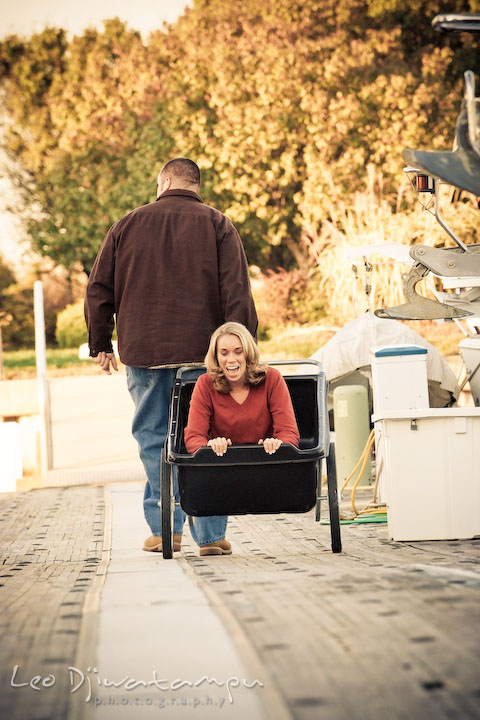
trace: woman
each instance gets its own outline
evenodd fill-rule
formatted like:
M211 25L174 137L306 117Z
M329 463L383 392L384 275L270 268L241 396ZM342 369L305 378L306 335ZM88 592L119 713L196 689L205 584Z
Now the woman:
M219 456L224 455L230 445L260 443L268 454L274 454L283 442L298 446L299 434L288 389L282 376L278 370L259 363L259 351L254 339L244 326L235 322L228 322L221 326L213 333L205 360L207 373L199 377L192 395L188 421L185 431L185 441L187 452L192 453L202 446L209 446Z
M260 364L258 347L253 337L243 325L235 322L228 322L219 327L212 335L205 361L207 372L198 378L191 398L188 422L184 435L187 452L192 453L204 446L210 447L217 456L223 456L231 444L261 444L269 455L275 453L283 441L298 446L299 435L289 391L283 378L277 370ZM200 548L200 555L231 554L231 546L222 532L224 537ZM217 520L222 521L226 531L227 517L223 516Z

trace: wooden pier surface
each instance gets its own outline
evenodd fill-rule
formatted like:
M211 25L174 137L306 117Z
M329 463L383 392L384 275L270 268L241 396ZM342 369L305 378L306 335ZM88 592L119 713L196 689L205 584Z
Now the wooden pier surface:
M304 515L240 516L230 518L227 534L233 545L232 556L200 557L186 527L181 551L171 560L141 552L142 524L132 543L127 538L124 569L118 559L112 576L124 614L119 625L112 628L112 653L128 625L146 617L133 642L121 645L126 669L140 678L141 661L149 652L166 674L181 640L198 654L198 638L193 630L187 638L185 627L195 629L197 600L188 603L171 584L173 577L195 580L243 657L249 679L258 679L264 687L251 692L265 708L260 720L478 720L480 716L480 538L429 542L389 542L386 524L342 524L343 553L331 554L329 525L315 522L313 511ZM0 495L0 537L3 553L0 593L2 600L0 659L0 716L16 720L76 720L80 717L137 720L160 715L158 708L138 708L120 716L116 705L101 711L82 702L83 711L72 715L69 701L74 699L65 668L95 666L95 646L101 638L88 619L105 577L109 547L109 487L90 485ZM198 708L182 714L182 707L162 714L169 720L224 718L245 720L234 705L203 714ZM140 511L142 485L118 484L128 490L119 531ZM19 663L21 678L56 677L58 682L40 692L12 685L12 669ZM161 630L163 619L174 607L178 631L169 647ZM206 672L208 657L217 656L215 636L207 648L202 640L198 678ZM147 595L135 591L130 579L137 565L137 582L144 576L149 582ZM82 645L90 649L81 663L78 652ZM124 604L130 595L134 604Z
M199 558L193 543L184 549L186 561L200 583L227 611L227 618L239 626L294 720L428 720L480 718L480 538L468 540L405 542L388 541L386 524L342 524L343 553L331 554L328 525L316 523L312 512L305 515L239 516L230 519L227 535L232 542L233 556Z

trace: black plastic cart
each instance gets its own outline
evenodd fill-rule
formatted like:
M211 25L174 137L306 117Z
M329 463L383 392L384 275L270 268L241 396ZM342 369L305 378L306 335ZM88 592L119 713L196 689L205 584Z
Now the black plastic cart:
M173 466L177 467L180 504L187 516L200 516L252 514L304 513L316 506L315 519L319 522L321 501L328 497L332 553L342 552L334 448L330 442L327 403L328 384L320 364L310 360L270 362L270 365L298 366L299 370L294 374L284 375L292 400L300 435L299 448L284 443L273 455L268 455L260 445L231 446L222 457L216 456L210 448L201 448L193 454L187 454L184 443L184 429L187 423L190 399L196 380L205 368L180 368L177 373L172 395L168 433L161 463L161 500L163 557L170 560L173 554L173 514L175 503L173 488ZM327 463L327 496L321 496L322 459ZM309 372L301 373L301 365L308 366ZM319 368L311 373L312 367Z

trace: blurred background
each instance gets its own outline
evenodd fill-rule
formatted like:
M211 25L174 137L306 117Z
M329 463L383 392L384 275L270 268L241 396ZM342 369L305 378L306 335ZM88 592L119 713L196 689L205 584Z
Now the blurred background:
M78 347L87 340L82 311L84 287L97 252L110 225L129 210L155 199L157 172L166 160L179 154L196 159L203 173L202 198L225 212L237 226L246 248L260 320L260 338L264 357L307 357L323 345L338 329L366 310L402 302L401 277L407 265L374 253L363 263L361 247L384 243L442 245L450 242L431 215L419 208L403 170L403 147L451 150L462 96L464 68L478 69L478 41L471 34L434 32L431 20L438 12L480 12L480 2L404 0L281 0L195 0L188 2L98 2L22 1L7 4L2 0L0 35L0 323L3 346L3 379L34 376L33 281L43 280L49 373L97 372L89 361L78 357ZM468 192L446 191L443 211L459 235L478 243L478 202ZM430 322L411 323L445 354L455 353L461 333L455 325ZM357 245L359 262L346 258Z

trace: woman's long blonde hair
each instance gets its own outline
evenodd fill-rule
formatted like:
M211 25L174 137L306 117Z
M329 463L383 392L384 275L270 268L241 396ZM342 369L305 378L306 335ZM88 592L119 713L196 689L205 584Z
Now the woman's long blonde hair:
M226 378L218 363L217 352L217 344L218 340L222 335L231 334L237 336L240 341L246 357L246 380L248 385L252 386L257 385L264 381L267 373L268 367L259 361L259 349L254 339L246 327L239 323L233 321L225 323L216 329L211 336L208 350L204 360L208 374L211 376L215 389L226 394L230 391L230 387Z

